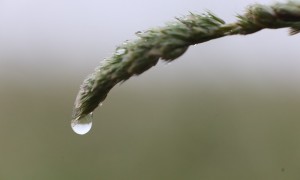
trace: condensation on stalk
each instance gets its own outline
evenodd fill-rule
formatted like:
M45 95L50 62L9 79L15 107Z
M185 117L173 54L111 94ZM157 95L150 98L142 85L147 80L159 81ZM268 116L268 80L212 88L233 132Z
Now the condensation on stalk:
M84 117L80 119L73 119L71 122L71 126L73 131L78 134L81 135L83 135L87 133L91 130L92 126L93 114L91 111L91 113Z

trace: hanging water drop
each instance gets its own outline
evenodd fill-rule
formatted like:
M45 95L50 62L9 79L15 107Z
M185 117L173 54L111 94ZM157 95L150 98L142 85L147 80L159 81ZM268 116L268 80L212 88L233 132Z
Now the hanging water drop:
M84 117L85 118L77 119L73 119L71 122L71 126L74 132L80 135L83 135L89 132L92 126L93 115L92 111L91 113Z

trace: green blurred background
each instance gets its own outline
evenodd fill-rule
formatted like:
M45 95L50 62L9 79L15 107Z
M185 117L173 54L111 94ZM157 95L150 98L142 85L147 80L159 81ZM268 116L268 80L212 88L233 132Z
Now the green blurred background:
M230 1L220 8L219 1L155 1L143 2L131 0L126 2L114 0L109 2L93 1L69 1L5 0L0 2L0 123L0 180L51 180L56 179L123 180L160 180L229 179L233 180L282 179L300 179L300 110L300 63L298 57L299 35L289 37L286 30L266 30L247 37L240 36L223 38L193 47L183 56L170 64L162 63L138 77L132 78L120 86L116 86L110 93L103 106L94 112L93 128L88 134L81 136L72 132L70 125L72 108L79 86L87 74L91 73L101 60L110 55L118 44L125 40L134 38L134 32L156 26L160 26L174 17L186 14L190 11L198 13L207 8L229 21L233 20L237 12L243 12L244 7L254 1Z

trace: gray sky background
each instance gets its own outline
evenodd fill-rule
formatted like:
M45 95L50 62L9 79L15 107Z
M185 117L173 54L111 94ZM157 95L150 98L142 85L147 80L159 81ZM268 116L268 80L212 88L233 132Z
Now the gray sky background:
M13 83L37 81L44 82L45 79L55 82L58 78L63 81L74 80L79 82L96 67L103 58L110 56L116 46L126 40L135 38L134 32L158 26L163 26L165 22L172 21L176 18L191 12L200 13L207 9L211 11L228 22L234 22L236 14L243 13L246 6L256 2L270 4L276 1L264 0L259 1L245 0L234 0L223 2L216 0L204 0L200 1L192 0L141 1L133 0L126 1L116 0L107 1L59 0L0 0L0 81L9 81ZM240 36L228 37L212 41L190 48L185 55L174 61L170 66L160 65L144 75L148 80L181 82L180 78L184 81L214 81L222 83L225 79L229 81L241 81L263 84L273 81L279 84L283 83L288 86L298 86L300 79L300 62L298 56L299 35L293 36L288 36L288 29L280 30L265 30L250 36Z

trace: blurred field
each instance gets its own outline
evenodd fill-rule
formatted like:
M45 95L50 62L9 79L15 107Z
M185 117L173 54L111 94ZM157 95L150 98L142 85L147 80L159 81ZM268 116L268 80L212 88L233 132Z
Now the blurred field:
M0 93L2 100L0 108L1 119L0 134L1 147L0 152L0 179L46 180L59 179L88 179L92 180L101 179L146 179L164 179L245 179L299 179L300 158L299 154L300 148L299 138L300 132L300 96L287 90L283 91L264 91L239 85L223 88L208 84L200 86L195 85L185 88L180 85L161 84L157 86L153 84L143 86L143 77L130 80L125 84L114 89L103 106L95 112L94 126L91 132L84 136L80 136L73 133L69 124L71 109L77 89L73 84L51 84L51 86L34 87L26 86L19 87L11 84L6 84ZM134 83L141 82L141 87Z

